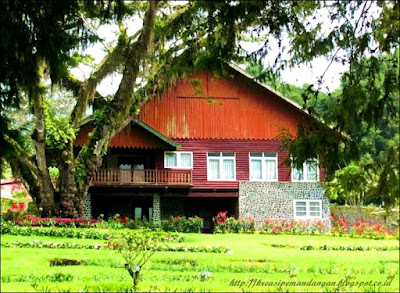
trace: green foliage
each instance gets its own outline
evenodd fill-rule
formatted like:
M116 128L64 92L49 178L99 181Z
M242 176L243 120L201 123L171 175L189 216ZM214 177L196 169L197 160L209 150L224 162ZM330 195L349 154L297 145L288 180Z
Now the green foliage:
M335 178L330 182L327 191L328 194L331 199L343 199L347 205L352 205L359 206L363 204L367 198L368 194L368 190L372 187L374 182L371 177L363 168L358 165L351 163L343 169L338 170L335 174Z
M12 178L12 172L10 164L2 157L1 158L1 179L5 179Z
M75 139L75 130L71 126L68 118L52 116L47 114L46 119L46 144L50 149L57 150L64 150L68 143L69 143Z
M1 197L1 212L2 214L6 212L10 207L11 209L11 206L13 202L13 200L11 199Z
M200 233L202 228L203 228L203 219L200 218L196 216L194 217L179 217L181 216L173 217L172 216L167 220L162 220L161 222L161 226L162 230L167 231L175 232L192 233Z
M150 233L137 234L133 236L130 234L123 233L119 233L114 236L110 242L110 245L121 254L125 261L125 268L127 269L133 280L133 288L136 292L140 279L140 274L144 266L149 260L157 250L161 242L160 236Z

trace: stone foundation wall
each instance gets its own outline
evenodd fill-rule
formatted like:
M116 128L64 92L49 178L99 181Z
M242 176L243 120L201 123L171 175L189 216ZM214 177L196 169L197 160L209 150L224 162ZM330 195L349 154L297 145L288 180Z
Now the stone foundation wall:
M161 220L163 220L167 219L171 216L175 217L176 216L183 216L184 214L184 198L174 197L163 197L160 199L161 211Z
M294 218L294 210L293 201L298 199L317 200L322 200L322 218L328 231L330 231L330 219L329 200L324 195L324 190L320 183L298 182L239 182L239 217L246 217L251 216L259 223L263 222L264 218L279 219L290 219Z

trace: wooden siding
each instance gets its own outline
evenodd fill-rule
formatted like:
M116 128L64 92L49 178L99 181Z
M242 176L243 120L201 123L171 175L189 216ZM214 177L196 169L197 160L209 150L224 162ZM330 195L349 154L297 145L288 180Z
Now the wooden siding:
M236 72L234 78L216 78L210 73L200 73L179 82L165 93L161 99L156 98L150 101L142 107L139 118L141 120L161 133L173 139L235 139L258 140L276 139L281 129L287 129L295 136L297 132L297 124L306 122L308 118L304 113L279 97L254 82L247 80ZM193 85L193 79L202 81L198 86Z
M114 148L132 148L155 149L171 149L171 146L155 136L136 124L130 123L121 131L114 136L109 143L109 147ZM89 133L93 130L93 126L89 123L82 128L74 142L74 146L83 146L87 141Z
M235 140L196 140L192 139L186 140L174 140L182 146L178 151L186 151L193 152L193 162L192 183L194 189L199 188L238 188L239 181L249 181L249 153L254 152L265 152L278 153L278 182L291 182L291 167L284 164L284 160L288 157L288 152L279 150L281 143L277 140L255 140L251 141ZM236 181L207 181L207 152L235 152L236 174ZM155 155L156 169L164 169L164 158L163 153L159 152ZM320 167L320 181L324 182L324 168Z
M282 182L290 181L290 167L282 164L288 154L285 152L279 152L277 151L281 143L277 140L252 141L234 140L174 140L183 146L178 151L188 151L193 152L193 165L192 180L193 188L238 188L238 181L249 181L249 153L251 152L278 152L278 170L278 180ZM207 181L207 152L234 152L236 157L235 161L236 165L236 181ZM156 169L164 169L163 154L159 153L156 157Z

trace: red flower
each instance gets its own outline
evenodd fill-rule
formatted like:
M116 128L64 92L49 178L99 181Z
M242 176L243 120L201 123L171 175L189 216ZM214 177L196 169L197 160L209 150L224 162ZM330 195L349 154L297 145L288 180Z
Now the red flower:
M113 244L114 248L118 247L118 245L119 244L115 243Z

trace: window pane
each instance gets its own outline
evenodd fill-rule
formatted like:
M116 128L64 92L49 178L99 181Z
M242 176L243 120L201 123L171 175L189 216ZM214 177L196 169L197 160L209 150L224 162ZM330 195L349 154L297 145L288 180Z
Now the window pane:
M317 162L311 162L306 164L307 168L307 180L313 181L317 181L318 177L317 172L318 165Z
M293 178L293 180L297 180L300 181L304 179L303 174L303 170L301 169L292 168Z
M234 157L234 153L222 153L222 156L225 157Z
M165 153L165 167L177 167L177 154L175 153Z
M313 201L315 202L310 202L310 207L320 207L320 202L319 202Z
M188 168L192 167L192 154L190 153L181 153L181 165L180 167L184 168Z
M265 161L266 167L266 180L275 180L277 179L276 172L276 161L274 160L267 160Z
M319 211L317 212L310 212L310 216L315 217L320 217L320 212Z
M261 180L262 178L262 161L260 160L251 160L250 163L250 179L253 180Z
M208 157L220 157L220 153L208 153Z
M209 161L209 178L212 179L220 179L220 171L219 160L211 159Z
M300 201L296 202L296 207L306 207L306 202L302 201L304 202L298 202Z
M303 217L305 217L306 216L306 212L302 212L296 211L296 216Z
M140 219L142 215L142 208L140 207L136 207L138 208L135 208L134 213L135 215L135 219Z
M250 157L262 157L262 153L250 153Z
M227 159L223 160L223 169L224 179L235 179L234 172L234 160L230 160Z
M276 158L276 154L270 153L264 153L264 157L271 158Z

